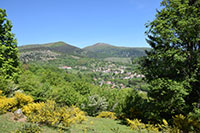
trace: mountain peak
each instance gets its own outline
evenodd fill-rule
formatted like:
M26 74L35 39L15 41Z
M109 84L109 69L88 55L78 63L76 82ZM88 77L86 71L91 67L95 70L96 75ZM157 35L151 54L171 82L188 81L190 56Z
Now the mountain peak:
M102 43L100 42L93 45L94 46L113 46L111 45L106 43Z
M94 44L90 46L85 47L84 49L88 49L99 48L103 48L112 47L116 47L114 46L106 43L102 43L100 42L95 44Z
M58 42L47 43L43 45L47 46L51 46L49 47L53 46L57 46L70 45L70 44L68 44L62 41L56 41ZM73 45L71 45L71 46L72 46Z

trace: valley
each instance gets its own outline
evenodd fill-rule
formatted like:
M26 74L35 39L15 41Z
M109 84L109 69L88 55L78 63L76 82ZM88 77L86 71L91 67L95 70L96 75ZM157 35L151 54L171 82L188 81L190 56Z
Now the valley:
M88 47L81 49L78 48L63 42L56 42L54 43L30 45L27 45L19 47L20 55L20 60L24 63L38 63L42 65L46 65L59 68L67 72L67 73L87 75L92 78L92 83L99 86L108 86L108 87L121 89L129 87L137 88L145 84L141 79L145 77L139 70L137 62L138 58L145 55L145 50L149 50L149 48L130 48L118 47L103 43L98 43Z

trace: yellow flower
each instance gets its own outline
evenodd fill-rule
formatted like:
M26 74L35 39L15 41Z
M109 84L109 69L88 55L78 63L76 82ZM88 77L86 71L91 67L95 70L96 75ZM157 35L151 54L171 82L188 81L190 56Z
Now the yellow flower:
M168 126L168 122L164 119L162 120L164 125L167 126Z

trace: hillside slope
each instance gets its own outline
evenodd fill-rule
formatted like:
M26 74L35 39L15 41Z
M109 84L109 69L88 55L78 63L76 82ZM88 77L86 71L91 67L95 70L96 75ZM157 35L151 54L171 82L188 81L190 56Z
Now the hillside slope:
M59 41L59 42L48 43L44 44L38 44L26 45L18 47L19 48L20 56L20 60L25 63L32 61L46 61L59 59L63 59L70 55L71 56L75 55L76 56L82 56L82 54L83 50L77 47L71 45L64 42Z
M83 48L83 50L90 52L92 52L87 55L90 57L102 58L113 57L124 57L128 58L129 57L133 58L136 57L145 56L145 50L149 50L151 48L142 48L126 47L119 47L113 46L109 44L103 43L98 43L94 44L94 45Z
M75 56L77 58L88 58L104 59L105 61L109 61L127 63L131 63L132 59L136 57L140 57L145 55L145 50L147 50L150 48L140 48L122 47L118 47L114 46L104 43L98 43L91 46L86 47L82 49L79 48L66 43L61 41L57 42L42 44L38 44L26 45L18 47L19 48L20 56L20 60L25 63L29 62L30 61L42 61L57 60L57 59L61 60L65 60L71 58Z
M43 44L36 44L28 45L20 46L19 49L20 52L37 51L45 50L49 50L53 52L65 54L78 54L82 52L83 51L79 48L66 43L61 41L58 42L49 43Z

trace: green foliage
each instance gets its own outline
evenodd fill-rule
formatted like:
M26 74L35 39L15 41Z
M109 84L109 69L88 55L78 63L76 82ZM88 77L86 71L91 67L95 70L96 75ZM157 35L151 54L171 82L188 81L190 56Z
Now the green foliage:
M35 101L43 101L47 100L48 95L50 90L48 84L49 83L46 83L42 84L40 78L39 80L38 76L34 75L33 73L29 71L25 71L24 73L19 76L19 80L17 81L19 81L18 88L26 92L27 93L32 95Z
M128 95L125 97L123 103L120 104L122 105L120 105L122 109L121 108L121 112L123 116L123 117L131 119L135 119L135 118L139 119L143 119L142 120L147 122L147 117L148 119L150 115L148 114L151 112L150 107L150 105L147 99L146 98L145 94L141 93L136 92L138 91L133 90L131 91L129 91Z
M6 79L11 78L15 80L16 80L19 70L19 63L18 54L17 43L13 33L11 33L12 25L10 21L6 18L7 16L6 11L0 8L0 75L4 75Z
M195 105L194 108L193 112L192 112L188 115L193 118L192 119L198 120L200 123L200 110L198 106L200 105L196 104L193 104Z
M18 82L19 80L18 89L22 90L28 94L32 95L35 101L45 101L49 99L55 100L57 102L61 104L68 105L68 106L75 105L79 106L84 102L86 102L88 97L91 93L91 90L96 87L95 86L85 81L86 78L82 77L80 79L79 75L65 73L64 70L61 70L57 68L55 68L44 66L43 67L36 65L28 65L29 69L24 71L20 76Z
M158 114L161 118L160 119L164 118L165 119L171 119L171 116L179 113L184 112L185 106L186 108L185 98L188 94L188 90L187 90L186 86L189 86L187 82L179 82L167 79L163 79L159 78L154 80L153 79L150 83L150 87L149 85L150 90L148 94L148 96L150 96L151 97L150 102L154 103L153 107L154 106L158 111L159 109Z
M51 99L55 99L56 102L67 105L69 106L74 105L80 106L82 102L83 103L86 99L87 98L83 96L73 88L70 84L65 84L67 85L58 89L53 90L53 92L49 95L53 98Z
M150 85L150 89L148 95L152 104L153 109L152 114L160 119L165 118L168 120L172 118L173 115L180 114L187 114L193 111L192 103L200 103L200 81L200 71L199 66L200 62L199 49L200 33L198 29L200 28L200 7L200 0L163 0L161 4L164 7L159 11L157 11L156 18L151 22L146 25L148 29L146 33L148 37L147 41L153 49L146 52L147 56L142 59L141 63L142 69L147 81Z
M13 95L13 93L17 88L17 86L12 79L7 79L5 76L1 75L0 75L0 89L2 90L4 95Z
M73 88L76 90L74 91L78 91L81 95L89 95L91 91L92 87L92 85L86 82L82 81L75 81L77 82L73 82L71 83Z

